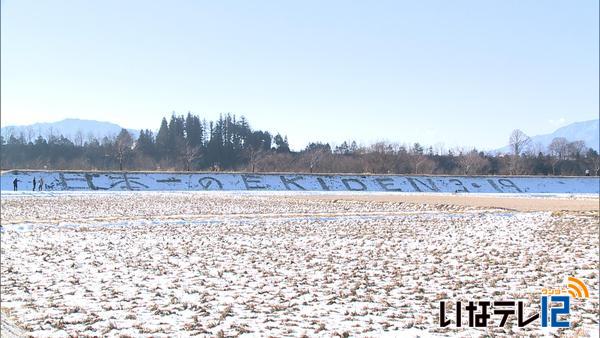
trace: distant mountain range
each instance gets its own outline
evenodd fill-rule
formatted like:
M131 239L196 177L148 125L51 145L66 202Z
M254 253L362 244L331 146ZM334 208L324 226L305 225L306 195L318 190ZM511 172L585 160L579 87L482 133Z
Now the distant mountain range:
M562 127L549 134L547 134L532 136L530 145L534 147L540 146L543 151L546 151L548 146L555 137L565 137L569 142L578 141L580 140L585 142L587 148L592 148L597 151L600 151L600 140L599 136L600 130L600 119L572 123ZM506 146L494 151L498 153L510 153L510 146Z
M46 139L50 134L57 135L62 135L72 140L80 131L85 141L89 136L93 136L99 140L106 136L115 136L121 131L122 127L114 123L91 120L73 119L66 119L57 122L43 123L36 123L31 125L17 126L7 126L1 128L0 133L6 139L13 135L17 138L22 132L26 140L30 134L34 140L39 134ZM139 130L128 129L134 138L138 138Z
M114 123L91 120L73 119L66 119L61 121L48 123L39 123L23 126L7 126L1 128L0 133L6 139L12 135L19 136L22 132L27 140L29 134L34 140L39 134L46 138L50 133L57 135L63 135L71 139L79 132L81 132L85 141L91 135L101 140L104 136L115 136L121 131L122 127ZM570 141L581 140L585 142L587 147L600 151L599 129L600 119L580 122L576 122L560 128L549 134L539 135L531 137L531 145L535 147L539 146L545 151L547 147L555 137L563 137ZM505 147L492 151L498 153L510 153L510 148L506 145ZM138 138L139 130L128 129L134 138Z

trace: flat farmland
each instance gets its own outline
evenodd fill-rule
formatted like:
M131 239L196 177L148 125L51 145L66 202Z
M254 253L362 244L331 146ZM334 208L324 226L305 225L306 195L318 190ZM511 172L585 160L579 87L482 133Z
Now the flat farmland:
M28 336L219 336L223 337L340 336L494 336L537 335L598 336L598 197L523 197L471 196L472 201L441 195L248 193L204 192L113 192L43 193L3 194L2 201L1 288L3 327L13 326L16 333ZM576 276L588 286L590 298L572 300L569 329L541 328L539 320L520 329L513 315L503 328L497 327L500 318L492 315L489 328L439 327L439 301L524 300L526 315L537 313L542 288L563 285L567 276Z

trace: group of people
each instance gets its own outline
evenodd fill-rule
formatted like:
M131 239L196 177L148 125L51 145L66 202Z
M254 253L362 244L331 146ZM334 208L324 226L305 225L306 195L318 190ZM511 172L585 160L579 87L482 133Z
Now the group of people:
M34 177L32 182L33 188L33 189L31 190L36 191L36 186L38 191L42 191L44 182L42 177L40 177L39 181L36 182L36 178ZM20 182L20 180L16 178L13 181L13 190L16 191L18 190L18 182ZM37 186L36 184L37 182Z

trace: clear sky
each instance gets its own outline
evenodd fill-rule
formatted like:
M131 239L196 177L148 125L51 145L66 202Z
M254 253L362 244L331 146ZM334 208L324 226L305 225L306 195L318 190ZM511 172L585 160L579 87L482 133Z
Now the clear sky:
M350 138L367 144L376 141L436 143L492 148L504 145L511 130L518 127L531 135L547 133L566 123L599 118L599 4L598 0L532 1L525 0L421 1L54 1L1 0L1 125L56 121L69 117L115 122L125 127L158 129L161 117L191 111L212 120L225 111L246 116L254 128L287 134L293 149L302 148L311 140L339 143Z

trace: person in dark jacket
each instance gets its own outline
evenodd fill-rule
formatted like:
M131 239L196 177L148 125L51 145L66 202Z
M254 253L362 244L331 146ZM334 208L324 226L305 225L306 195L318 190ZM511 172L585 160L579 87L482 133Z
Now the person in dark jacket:
M36 189L36 180L34 176L33 181L33 187L32 191L35 191Z
M18 183L19 181L16 177L13 181L13 190L16 191L18 190Z

